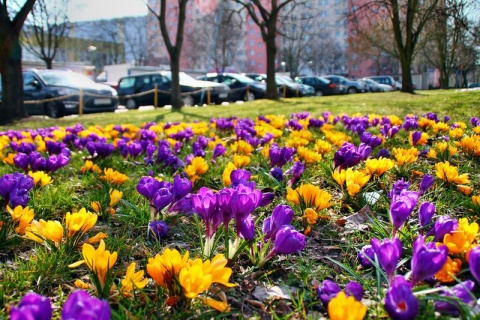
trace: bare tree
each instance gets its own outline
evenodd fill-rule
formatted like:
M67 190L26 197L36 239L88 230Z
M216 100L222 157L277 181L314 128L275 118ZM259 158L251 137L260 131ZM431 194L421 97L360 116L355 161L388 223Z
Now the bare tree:
M29 13L35 4L35 0L26 0L22 6L19 6L18 11L15 12L9 4L7 0L0 0L0 69L2 77L2 101L0 104L0 123L7 123L15 119L22 118L27 116L23 101L23 87L22 66L21 62L22 56L22 49L19 40L20 34L25 21Z
M276 38L279 33L278 30L278 26L286 15L281 15L286 11L292 10L298 3L305 3L305 1L299 0L273 0L269 1L263 0L233 0L243 8L247 10L249 16L260 29L263 41L264 41L266 49L267 81L267 86L266 99L277 99L277 86L275 80L275 60L277 57L277 49Z
M158 20L163 40L170 58L170 67L172 76L171 93L172 110L180 110L183 105L179 80L181 51L184 38L184 28L186 17L186 11L189 0L178 0L176 5L168 8L170 13L174 11L177 23L175 34L175 39L171 39L174 37L169 32L167 25L167 0L160 0L158 12L153 8L147 5L150 12L154 14ZM168 3L172 6L172 1Z
M243 37L242 20L237 12L228 7L228 2L222 1L214 13L216 19L211 21L214 27L218 29L216 40L213 44L213 49L211 55L213 61L217 72L224 72L228 66L231 66L235 60L237 54L241 43L240 39Z
M391 22L394 37L402 72L402 87L401 91L410 93L414 92L412 84L411 69L414 57L415 51L427 22L429 22L438 6L440 0L426 0L422 1L414 0L370 0L352 12L353 18L367 15L371 16L370 11L375 10L380 14L380 10L384 8L386 11L384 14Z
M349 51L352 56L352 61L357 64L362 62L366 59L372 61L371 72L378 75L386 73L397 73L394 64L398 63L398 53L393 33L393 28L390 20L384 14L377 15L378 11L374 9L369 15L364 15L360 17L354 15L350 25L351 29L348 37Z
M52 69L52 64L58 49L64 39L69 26L67 15L67 11L69 0L38 0L33 8L29 17L26 21L23 33L23 40L26 45L26 49L37 57L45 62L47 69Z
M92 30L96 30L95 39L104 42L103 46L100 50L96 52L97 57L101 53L105 57L98 57L95 60L101 59L101 61L94 61L97 67L102 67L104 63L113 64L118 64L123 54L123 46L119 44L124 40L122 39L123 33L123 19L117 19L107 20L103 19L101 20L93 21L87 26L89 31Z
M426 27L428 41L423 51L425 58L431 66L433 66L440 71L440 88L448 88L450 75L454 67L460 60L459 53L466 53L470 56L465 49L472 40L472 37L470 32L471 24L469 12L471 12L474 2L465 0L443 0L439 5L431 21Z
M153 34L147 37L146 22L146 17L130 17L124 19L124 30L125 56L131 56L135 61L136 65L146 65L147 58L150 51L154 50Z

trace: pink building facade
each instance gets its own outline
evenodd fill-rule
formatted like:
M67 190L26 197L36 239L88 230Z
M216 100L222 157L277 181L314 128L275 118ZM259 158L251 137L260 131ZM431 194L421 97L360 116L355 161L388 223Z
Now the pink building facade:
M187 4L186 18L180 66L182 70L209 72L218 68L211 56L211 43L217 31L211 29L207 30L201 20L215 18L217 8L222 0L194 0ZM226 71L266 73L266 49L259 28L244 10L242 18L244 22L238 38L238 47L233 64L226 67ZM160 32L159 23L155 15L150 12L147 19L147 30L148 38L154 42L155 51L151 52L147 60L149 65L157 65L165 68L169 67L169 57ZM177 22L176 1L170 0L167 4L167 25L172 38L176 34ZM149 7L159 10L159 0L149 0ZM239 6L232 1L226 6Z

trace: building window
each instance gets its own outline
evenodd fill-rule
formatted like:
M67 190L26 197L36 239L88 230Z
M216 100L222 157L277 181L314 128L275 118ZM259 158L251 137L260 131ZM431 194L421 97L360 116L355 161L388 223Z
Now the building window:
M254 49L253 51L252 49L250 52L250 55L254 55L255 53Z

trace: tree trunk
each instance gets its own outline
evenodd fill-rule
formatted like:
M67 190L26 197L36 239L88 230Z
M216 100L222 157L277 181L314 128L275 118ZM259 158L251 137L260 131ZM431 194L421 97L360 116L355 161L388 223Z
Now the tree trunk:
M278 99L278 90L275 78L275 62L277 50L275 40L275 32L269 32L265 40L267 59L267 84L266 99Z
M172 110L179 111L183 105L183 100L181 94L181 90L179 82L180 62L180 54L172 54L170 57L170 64L172 81L171 84L171 96Z
M47 58L45 60L44 58L45 65L46 63L46 68L49 69L53 69L53 59Z
M21 48L17 40L13 46L13 49L10 54L6 54L2 58L0 69L2 72L2 101L0 104L0 124L5 124L18 119L28 116L23 103L23 81L21 59Z
M401 92L410 93L414 93L413 87L412 84L411 68L412 62L413 50L414 49L410 50L407 48L405 48L403 53L400 54L400 58L402 74L402 85Z

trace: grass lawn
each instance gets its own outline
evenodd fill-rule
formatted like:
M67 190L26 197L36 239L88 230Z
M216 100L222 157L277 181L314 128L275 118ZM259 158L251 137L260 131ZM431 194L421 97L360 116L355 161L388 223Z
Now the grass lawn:
M415 319L480 319L480 236L478 222L480 214L480 92L438 91L419 91L415 96L397 92L278 100L260 100L241 104L188 108L175 112L163 108L65 117L58 119L31 117L0 128L0 318L59 319L85 319L90 311L98 319L319 319L329 317L333 319Z
M158 122L191 121L197 120L206 121L212 118L236 116L241 117L253 117L263 114L289 114L293 112L307 111L316 117L326 110L336 114L345 113L349 114L358 113L363 115L371 113L382 115L394 114L400 117L410 113L419 114L433 112L443 115L448 115L454 119L462 119L479 113L480 103L480 91L460 92L453 90L431 90L429 91L417 91L417 94L413 95L397 92L356 94L352 95L282 99L278 101L261 100L240 104L232 104L225 106L214 106L195 108L183 108L181 112L175 112L161 108L155 110L138 112L132 111L121 113L90 114L79 117L68 117L60 119L49 119L45 117L34 117L4 127L13 129L47 127L52 126L67 126L82 122L85 126L128 123L135 125L152 121Z

